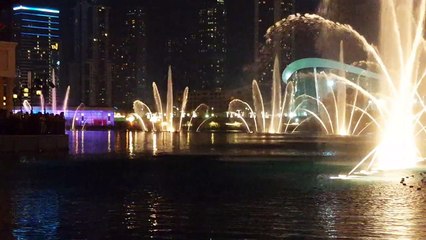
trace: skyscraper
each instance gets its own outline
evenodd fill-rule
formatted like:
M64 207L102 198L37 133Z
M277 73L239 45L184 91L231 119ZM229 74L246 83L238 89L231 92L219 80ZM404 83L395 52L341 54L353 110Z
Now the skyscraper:
M167 50L168 55L166 60L166 64L173 66L173 82L176 89L184 89L187 85L191 88L200 88L198 71L199 54L196 50L199 46L197 39L197 34L194 33L184 37L180 37L169 39L166 44Z
M113 57L114 62L113 73L113 78L114 88L112 89L113 95L113 105L122 108L127 108L131 109L133 101L146 95L146 91L148 91L148 87L146 73L146 37L145 12L141 7L134 8L125 10L123 18L124 20L122 24L119 24L118 37L114 42Z
M259 53L261 45L266 42L264 36L266 33L267 29L273 25L274 23L295 13L295 0L254 0L255 9L254 26L254 61L257 62L259 61ZM281 51L283 50L277 40L273 42L273 49L274 55L278 55L282 63L287 64L291 63L294 59L294 36L292 41L285 51ZM270 73L263 72L257 74L256 78L261 81L265 78L269 79Z
M227 54L226 45L226 12L224 0L205 0L202 7L199 11L199 30L198 34L199 48L199 82L196 87L199 89L207 89L222 88L224 84L225 76L226 52Z
M34 90L42 90L45 97L49 102L49 88L54 86L48 83L52 81L51 77L53 71L59 72L60 64L59 53L61 45L60 36L60 25L59 23L60 11L55 9L18 5L13 8L13 33L12 40L18 43L16 59L17 66L17 76L19 83L22 88L28 88ZM29 78L29 72L31 72L31 78Z
M109 21L109 15L110 9L105 6L96 4L96 1L80 0L74 8L74 61L71 65L70 72L71 80L70 84L73 92L71 101L74 106L80 103L90 106L101 106L108 107L112 106L112 64L110 58Z

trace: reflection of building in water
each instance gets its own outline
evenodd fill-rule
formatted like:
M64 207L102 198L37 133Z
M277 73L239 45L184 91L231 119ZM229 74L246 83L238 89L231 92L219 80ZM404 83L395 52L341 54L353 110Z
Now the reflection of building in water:
M116 144L117 142L116 137L117 135L120 140L120 136L119 132L114 132L110 130L106 131L95 131L79 130L75 130L68 133L69 139L70 144L69 145L70 152L73 154L85 154L83 153L92 154L106 153L114 151L118 152L122 149L126 149L126 147L121 148L117 148Z

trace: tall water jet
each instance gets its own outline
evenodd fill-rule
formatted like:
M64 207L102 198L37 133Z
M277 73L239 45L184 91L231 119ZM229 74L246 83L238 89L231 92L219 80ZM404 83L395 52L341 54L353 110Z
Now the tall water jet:
M163 112L161 96L159 93L158 88L155 82L154 81L152 85L153 89L154 101L155 101L157 113L159 114L159 119L162 123L163 121L163 116L164 118Z
M346 84L340 81L337 81L336 84L337 100L336 98L337 106L337 112L335 113L337 117L336 123L337 123L336 129L337 129L339 135L347 135L346 120ZM340 41L340 48L339 59L342 66L341 67L339 71L339 76L345 78L344 62L344 58L343 41Z
M285 115L290 116L291 110L291 108L294 104L294 91L293 82L289 82L291 83L288 83L285 89L284 98L282 103L280 120L279 123L278 128L278 132L282 132L282 124L283 118ZM287 133L287 131L291 118L288 118L288 121L286 125L284 132Z
M271 106L272 104L271 115L272 113L269 129L269 133L277 133L278 131L279 119L281 103L281 78L280 73L279 60L278 56L275 56L274 62L273 73L272 93Z
M43 94L40 94L40 112L46 113L45 108L45 99Z
M259 86L256 80L253 80L252 85L252 93L253 99L254 109L256 113L256 120L258 121L258 125L261 132L280 133L281 131L283 115L282 111L284 107L281 102L289 103L289 101L283 100L282 97L280 66L279 57L275 56L274 62L272 83L271 108L269 125L267 125L266 120L268 116L265 111L264 100L260 91ZM286 95L283 97L286 98Z
M187 86L184 90L182 98L182 102L180 114L180 118L178 127L178 131L181 131L182 122L184 117L185 117L185 112L188 99L189 89Z
M265 132L266 128L265 113L263 98L259 88L258 84L256 80L253 80L252 85L252 94L254 107L256 115L256 120L262 125L258 124L259 125L260 125L261 132Z
M66 93L64 99L63 105L63 109L62 109L64 114L65 114L67 110L69 97L70 91L70 87L68 84L66 91Z
M383 65L388 69L390 69L389 74L392 81L387 84L381 86L382 94L387 97L382 99L388 110L390 117L384 121L384 129L383 133L380 137L380 141L377 151L377 169L390 169L412 167L421 159L415 137L415 128L418 123L417 115L414 111L416 102L420 102L424 106L423 99L420 97L419 88L424 77L424 65L421 59L424 55L424 22L425 18L426 4L424 0L416 1L389 0L387 1L381 1L380 38L379 50L382 55Z
M135 104L142 105L148 109L150 113L151 118L150 119L153 124L152 130L155 131L154 122L160 122L162 131L167 131L172 132L181 130L181 126L183 119L186 114L185 112L188 99L189 92L189 88L187 87L183 90L182 103L180 111L180 118L178 123L179 125L175 127L173 117L174 117L173 110L174 109L173 102L173 87L171 66L169 66L168 71L167 85L166 108L166 113L163 112L162 100L157 86L155 82L152 83L154 99L157 113L152 113L146 104L138 100L134 101L134 107L135 113L139 115L142 119L143 114L140 110L136 111Z
M173 90L172 77L172 73L171 66L169 66L168 72L167 91L166 115L167 127L166 126L167 131L171 132L175 131L174 127L173 126Z
M51 89L52 105L52 110L53 114L56 114L57 110L57 99L56 82L56 78L55 71L53 68L51 79L53 86Z

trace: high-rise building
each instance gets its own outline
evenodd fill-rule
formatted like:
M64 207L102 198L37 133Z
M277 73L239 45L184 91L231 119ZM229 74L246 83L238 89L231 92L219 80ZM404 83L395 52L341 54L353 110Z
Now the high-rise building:
M259 61L259 53L261 46L266 40L264 37L268 28L272 26L274 23L295 13L295 0L254 0L254 8L255 12L254 16L254 61L257 62ZM284 50L280 45L279 40L273 41L273 49L274 55L278 55L282 63L287 64L291 63L294 59L294 35L293 40L285 44L289 44ZM267 72L258 72L256 78L261 81L265 78L269 79L271 73ZM269 67L266 69L270 69Z
M51 101L49 91L50 87L56 87L51 84L53 79L51 79L53 71L59 72L60 64L59 52L61 46L59 17L60 19L60 10L54 9L19 5L13 7L13 33L12 40L18 43L17 48L16 60L17 76L19 83L18 87L30 89L24 96L31 99L31 95L35 95L35 90L41 90L47 102ZM58 86L60 81L56 81Z
M168 41L166 43L167 53L166 64L173 66L173 82L176 89L183 89L188 85L191 89L199 87L198 67L197 63L199 60L199 56L198 52L193 50L198 49L199 45L197 39L197 34L189 34L189 35L166 40Z
M80 103L90 106L99 106L108 107L112 106L112 64L110 58L109 21L110 9L103 5L96 4L96 1L80 0L74 8L74 37L73 35L74 51L73 56L74 60L70 68L70 83L73 94L70 100L73 105L77 105Z
M206 0L203 6L199 11L199 29L198 33L199 49L199 81L195 88L202 89L208 89L223 88L225 77L225 69L227 49L226 48L227 43L226 38L226 9L224 0Z
M150 88L147 83L146 70L146 38L145 11L141 8L134 8L132 9L125 10L123 23L119 25L117 33L118 38L114 41L113 54L114 65L113 70L113 82L114 88L112 89L113 95L113 105L125 109L131 109L133 101L142 98Z

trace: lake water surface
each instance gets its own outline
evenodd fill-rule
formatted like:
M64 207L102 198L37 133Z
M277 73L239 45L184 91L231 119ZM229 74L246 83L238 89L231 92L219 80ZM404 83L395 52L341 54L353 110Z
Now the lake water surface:
M82 140L82 132L70 133L71 142L70 154L8 156L0 162L0 239L236 239L311 239L315 238L426 239L426 187L421 183L423 167L417 169L376 175L355 180L330 180L329 176L348 172L354 163L333 153L315 153L313 146L286 148L280 147L281 137L246 136L242 134L167 135L159 134L155 137L147 134L106 131L102 132L85 132ZM407 177L406 186L399 183L402 177Z

